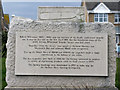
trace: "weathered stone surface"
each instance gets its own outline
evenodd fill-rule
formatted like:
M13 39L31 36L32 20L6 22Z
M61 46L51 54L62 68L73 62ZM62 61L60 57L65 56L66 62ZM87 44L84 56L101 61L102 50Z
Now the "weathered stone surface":
M19 17L14 17L11 22L10 27L9 34L8 32L7 50L7 54L6 69L7 67L6 80L9 88L10 87L44 87L48 86L52 87L69 86L85 86L102 87L115 87L115 81L116 65L115 46L115 30L114 26L110 23L88 23L82 24L75 22L50 22L34 21L30 19L27 19ZM53 76L15 76L15 48L16 48L15 44L16 36L16 32L49 32L47 31L56 32L61 32L68 33L66 32L83 33L95 32L98 33L108 33L108 41L109 39L108 45L109 43L108 49L108 53L109 73L108 77L77 77Z
M92 88L86 87L88 88L75 87L53 87L55 88L51 87L44 87L38 88L40 87L32 88L26 88L28 87L24 88L20 87L22 88L13 87L15 88L5 88L5 90L119 90L116 88L108 88L110 87L106 88Z
M38 20L43 21L48 21L50 20L55 21L85 21L85 17L84 19L85 15L85 11L84 7L39 7L38 10Z

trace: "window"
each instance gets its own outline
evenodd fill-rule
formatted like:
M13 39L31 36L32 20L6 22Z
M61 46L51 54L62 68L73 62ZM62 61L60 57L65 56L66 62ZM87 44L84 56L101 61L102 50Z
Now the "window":
M116 26L115 29L117 34L120 34L120 26Z
M116 43L119 43L120 41L120 26L117 26L115 27L116 31Z
M94 14L94 21L97 22L108 22L108 14L98 13L96 14Z
M118 23L120 22L120 14L115 14L115 22Z
M116 43L119 43L120 42L119 35L116 35Z

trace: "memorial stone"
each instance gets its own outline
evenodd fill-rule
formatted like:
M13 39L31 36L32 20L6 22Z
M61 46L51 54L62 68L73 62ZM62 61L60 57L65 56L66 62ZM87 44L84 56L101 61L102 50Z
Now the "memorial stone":
M92 87L96 90L118 90L115 87L116 60L115 49L115 27L110 23L88 23L82 24L78 22L64 22L66 21L60 22L56 22L48 21L50 22L38 21L34 21L30 19L18 17L14 17L11 22L9 31L8 36L7 47L7 51L6 70L7 68L6 77L7 85L6 90L28 90L32 89L45 90L57 90L68 89L72 90L77 89L88 87ZM62 49L60 50L57 49Z

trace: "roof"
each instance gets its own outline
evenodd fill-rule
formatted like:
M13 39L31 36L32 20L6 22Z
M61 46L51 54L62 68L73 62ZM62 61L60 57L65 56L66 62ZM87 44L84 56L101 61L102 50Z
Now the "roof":
M110 10L115 11L120 11L120 2L103 2ZM96 6L97 8L97 4L98 5L102 2L86 2L87 11L88 10L93 10Z

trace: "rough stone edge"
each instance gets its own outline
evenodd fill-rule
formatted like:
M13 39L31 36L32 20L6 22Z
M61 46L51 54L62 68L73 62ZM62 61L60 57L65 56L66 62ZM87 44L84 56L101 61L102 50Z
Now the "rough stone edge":
M85 87L87 88L74 87L33 87L35 88L31 87L23 87L25 88L21 87L9 87L11 88L7 87L3 90L119 90L116 88L111 88L107 87L99 88L91 88Z

